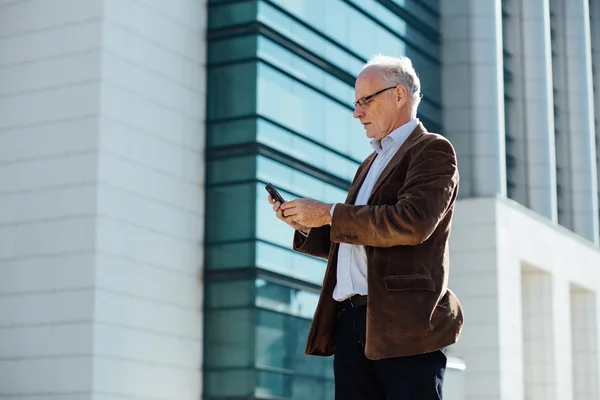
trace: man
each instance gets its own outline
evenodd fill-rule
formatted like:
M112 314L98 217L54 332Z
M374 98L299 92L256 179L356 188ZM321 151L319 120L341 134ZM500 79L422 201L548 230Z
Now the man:
M447 287L449 268L448 240L459 181L455 152L449 141L439 135L427 132L415 115L421 97L419 80L408 58L376 56L368 62L356 80L354 117L361 121L375 151L359 167L344 204L327 204L311 199L298 199L280 204L268 196L277 217L295 228L294 250L328 259L321 295L309 334L306 354L334 357L335 399L400 399L428 400L441 399L446 360L444 348L458 341L463 321L462 308L457 298Z

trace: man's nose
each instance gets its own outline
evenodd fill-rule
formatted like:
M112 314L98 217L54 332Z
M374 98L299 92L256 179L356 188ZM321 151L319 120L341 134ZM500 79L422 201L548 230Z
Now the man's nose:
M354 109L353 116L355 118L360 118L364 116L364 111L363 111L361 106L360 105L356 105Z

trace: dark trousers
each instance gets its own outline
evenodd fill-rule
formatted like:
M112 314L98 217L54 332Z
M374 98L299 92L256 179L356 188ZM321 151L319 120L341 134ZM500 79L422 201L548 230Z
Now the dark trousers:
M434 352L420 355L374 360L370 360L365 357L364 348L366 333L366 307L360 308L348 308L339 313L336 337L336 352L334 358L335 400L442 400L442 388L447 359L443 351L439 350Z

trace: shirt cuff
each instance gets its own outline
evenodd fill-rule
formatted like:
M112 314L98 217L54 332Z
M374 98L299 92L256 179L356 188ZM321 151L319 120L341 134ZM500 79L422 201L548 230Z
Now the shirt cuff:
M310 232L310 230L313 228L309 228L307 233L304 232L300 230L297 231L305 237L307 237Z
M330 209L330 214L333 219L333 217L334 209L337 203L334 203ZM331 221L330 224L331 226Z

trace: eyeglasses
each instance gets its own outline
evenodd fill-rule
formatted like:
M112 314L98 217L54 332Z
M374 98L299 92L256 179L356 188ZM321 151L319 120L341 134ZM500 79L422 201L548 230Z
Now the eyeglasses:
M396 88L398 86L391 86L393 87L388 87L372 94L370 95L365 96L359 99L353 103L354 107L358 105L362 106L360 107L365 107L369 102L372 98L388 90Z
M379 94L384 92L390 89L394 89L398 86L392 86L394 87L389 87L381 90L370 95L366 96L363 97L353 103L353 104L355 108L358 104L362 107L366 107L371 99ZM420 100L421 99L423 98L423 94L421 93L420 92L418 96Z

